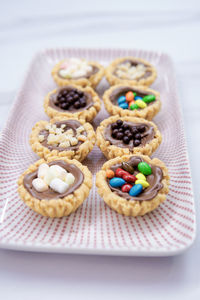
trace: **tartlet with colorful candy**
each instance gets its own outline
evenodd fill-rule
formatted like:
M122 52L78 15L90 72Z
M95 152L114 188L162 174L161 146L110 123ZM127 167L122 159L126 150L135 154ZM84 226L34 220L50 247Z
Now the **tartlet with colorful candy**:
M41 215L54 218L66 216L75 211L83 202L87 197L92 186L92 175L86 166L83 165L76 160L70 160L64 157L63 158L53 157L48 157L47 160L42 159L37 161L28 168L20 177L18 181L18 191L21 198L25 203L28 206L33 210Z
M155 209L164 201L169 190L169 178L168 171L163 162L156 158L152 159L147 156L141 155L129 155L112 159L106 162L96 176L96 184L98 188L98 193L110 207L119 213L128 216L141 216Z
M51 121L40 121L36 123L32 130L30 137L30 144L34 152L38 154L42 158L46 158L50 156L66 157L70 159L76 159L80 161L84 160L87 155L93 148L96 140L95 133L91 124L85 122L81 120L75 119L63 119L58 117L50 120Z
M132 117L126 116L127 117L112 116L102 121L100 125L97 129L96 134L97 145L106 157L107 159L111 159L115 157L126 155L135 154L139 153L140 154L150 155L157 149L160 144L162 140L162 136L157 127L154 123L141 118Z
M152 84L155 80L157 76L156 68L147 61L140 58L132 57L121 57L123 58L118 58L111 62L111 64L106 68L105 73L106 78L110 84L111 85L120 84L139 85L148 86Z
M115 85L106 90L103 96L103 102L104 100L105 107L109 114L113 115L128 116L138 117L150 120L158 113L161 107L160 94L156 91L143 86L138 87L134 87L129 85L125 85L119 84L120 85Z
M84 88L77 85L68 85L66 86L49 92L45 98L44 105L44 109L47 115L51 118L57 117L68 118L73 118L82 119L86 121L92 121L96 115L100 111L101 103L99 98L95 91L90 87L86 87Z
M95 88L101 80L104 75L104 70L103 66L96 62L92 61L87 61L86 59L74 58L67 58L63 60L62 60L56 64L52 70L52 74L53 78L57 84L57 85L62 87L63 86L70 84L75 84L80 85L84 87L87 86L91 86Z

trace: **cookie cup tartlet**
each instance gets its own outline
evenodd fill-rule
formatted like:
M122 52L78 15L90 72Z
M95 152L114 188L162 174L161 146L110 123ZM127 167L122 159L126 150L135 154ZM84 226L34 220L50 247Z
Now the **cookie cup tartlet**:
M83 202L88 196L92 185L92 175L86 166L82 165L81 163L76 160L70 160L63 157L62 161L68 164L73 165L81 171L83 175L83 180L79 187L71 193L65 197L61 198L57 197L54 199L46 200L48 199L41 199L41 200L37 198L32 196L30 192L25 188L24 183L24 179L26 175L32 173L37 172L39 166L44 163L48 164L52 162L60 161L61 159L57 157L50 157L46 159L48 160L41 159L37 161L33 164L29 166L29 167L20 177L18 181L18 192L21 198L25 203L29 207L36 212L44 216L54 218L59 218L65 216L67 216L76 210Z
M75 159L79 161L83 161L91 150L92 150L95 144L96 137L92 125L81 120L76 119L72 118L64 120L60 117L52 119L48 122L49 121L40 121L35 124L32 130L29 141L33 151L42 158L46 158L50 156L56 156L61 158L65 157L69 159ZM52 147L47 144L48 133L45 139L45 144L41 139L42 133L46 134L47 130L45 129L51 124L50 131L51 133L51 127L56 124L59 125L59 129L62 125L71 124L78 128L79 125L84 128L84 135L81 135L82 138L84 138L82 142L78 142L78 146L69 146L68 148L64 148L56 146L56 147L52 146ZM69 128L71 127L66 127Z
M123 84L127 84L136 86L137 85L148 86L152 84L155 80L157 76L157 72L154 66L153 66L147 61L143 59L129 56L127 57L118 58L111 62L111 63L105 70L105 74L106 78L110 85ZM137 67L138 65L142 66L143 70L136 70L135 68L135 76L131 77L128 76L128 73L126 73L126 66L121 65L125 63L131 63L129 64ZM122 70L118 70L121 66Z
M149 120L152 120L155 115L160 111L161 105L160 97L160 93L152 89L142 86L138 86L134 87L127 84L119 84L111 87L107 90L104 93L103 98L104 104L106 109L110 115L118 115L122 117L127 116L137 117ZM122 92L119 91L124 91L124 93L131 91L141 94L146 95L155 95L155 101L147 104L148 105L144 108L140 109L129 110L131 109L124 109L117 105L117 93L120 95Z
M117 157L123 156L124 155L141 154L150 156L159 146L162 140L162 136L155 123L146 120L141 118L131 117L128 116L124 117L115 116L111 116L100 123L100 126L97 128L96 133L96 141L97 145L103 153L107 159L111 159ZM106 140L105 135L105 131L108 127L109 126L117 121L118 120L120 120L124 122L129 124L132 123L134 127L135 126L140 125L138 124L147 126L153 130L153 138L145 144L144 145L140 145L136 147L135 146L131 147L131 148L124 144L124 146L122 147L117 146L113 144L108 140Z
M98 189L98 192L108 206L117 212L124 215L136 217L137 216L142 216L152 211L158 207L161 203L165 201L167 194L169 190L169 178L168 171L164 163L157 158L151 159L147 156L141 155L130 155L128 156L124 156L112 159L108 161L104 164L102 168L96 175L96 185ZM138 157L152 166L159 167L162 171L162 182L161 180L162 187L157 193L153 199L147 201L143 200L144 201L132 200L128 200L119 195L115 192L112 191L109 185L107 180L106 171L113 167L114 165L119 164L123 162L127 162L133 157Z
M94 88L97 86L103 77L104 75L104 67L100 64L97 62L92 61L88 61L88 65L90 65L95 71L96 72L92 72L91 75L87 76L81 76L77 78L63 78L59 75L59 71L61 66L65 61L66 60L61 60L53 68L51 73L53 78L57 85L61 87L65 86L69 84L74 84L79 85L83 87L90 86Z
M90 87L86 87L84 88L80 86L71 84L69 85L61 88L55 89L47 94L44 100L44 109L46 114L51 118L59 117L66 118L74 118L81 119L88 122L92 121L100 110L101 106L101 103L99 98L96 92ZM85 108L73 109L72 111L63 109L59 107L56 106L55 103L57 96L65 90L69 90L67 91L75 90L79 92L82 92L87 99L86 102L86 106Z

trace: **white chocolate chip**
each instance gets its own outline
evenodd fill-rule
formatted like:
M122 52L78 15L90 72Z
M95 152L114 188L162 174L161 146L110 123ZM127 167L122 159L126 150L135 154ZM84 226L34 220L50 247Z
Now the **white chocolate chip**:
M73 146L78 144L78 142L77 138L73 137L71 137L70 140L70 144Z
M49 186L50 184L51 189L52 189L56 192L61 193L59 194L65 193L69 186L66 182L63 181L59 178L55 178L50 182Z
M59 147L63 148L67 148L70 147L70 142L68 141L64 142L63 142L59 144Z
M44 135L40 135L38 136L39 142L43 142L44 140Z
M32 182L32 184L34 188L37 192L43 192L47 190L48 189L48 185L45 183L43 179L39 178L35 178Z
M74 175L70 173L67 173L65 177L65 182L70 185L74 183L75 179Z
M48 172L49 171L49 167L48 164L44 163L43 163L39 166L37 174L38 178L40 178L44 179L44 178Z

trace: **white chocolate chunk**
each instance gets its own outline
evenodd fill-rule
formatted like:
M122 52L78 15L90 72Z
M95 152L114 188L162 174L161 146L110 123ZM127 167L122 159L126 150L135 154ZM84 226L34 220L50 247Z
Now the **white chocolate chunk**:
M59 178L55 178L50 182L50 185L51 189L52 189L56 192L61 193L59 194L64 193L65 193L69 186L66 182L63 181Z
M33 187L34 187L37 192L43 192L47 190L48 189L48 185L45 183L43 179L39 178L35 178L32 182Z
M77 138L73 137L71 137L70 140L70 144L73 146L78 144L78 142Z
M76 131L77 133L81 133L85 130L83 126L81 126L77 128Z
M39 142L43 142L44 140L44 135L38 135Z
M71 146L70 145L69 141L65 141L67 142L63 142L59 144L59 147L63 148L67 148Z
M49 170L53 175L53 176L62 179L60 180L64 180L67 173L67 171L63 168L58 165L54 165L50 166Z
M78 140L83 142L87 140L85 139L87 139L85 135L79 135L78 138Z
M49 167L48 164L44 163L43 163L39 166L37 174L38 178L40 178L44 179L44 178L48 172L49 171Z
M75 179L74 175L70 173L67 173L65 177L65 182L70 185L74 183Z

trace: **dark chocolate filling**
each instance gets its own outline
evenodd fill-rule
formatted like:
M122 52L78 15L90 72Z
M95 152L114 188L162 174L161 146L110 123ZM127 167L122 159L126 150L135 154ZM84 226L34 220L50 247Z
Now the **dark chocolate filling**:
M128 194L130 193L121 192L121 188L117 188L111 187L109 183L109 179L107 179L107 182L111 190L112 191L121 197L127 199L125 200L145 201L152 200L163 187L162 181L163 177L163 173L160 167L153 165L148 164L151 166L152 170L152 174L145 177L148 182L150 187L144 189L137 197L133 197ZM133 175L137 175L139 172L137 168L138 164L143 161L145 161L144 159L136 156L132 156L127 163L129 164L133 167L135 171L134 171ZM111 170L116 171L117 168L122 168L122 164L116 164L111 167Z
M139 146L139 147L143 147L143 146L154 138L154 127L147 124L139 123L135 123L124 121L123 124L126 124L130 126L131 127L136 127L136 128L142 125L145 126L145 130L143 133L139 133L141 134L141 142ZM134 139L130 140L129 144L126 144L122 141L124 140L119 140L115 138L112 137L112 132L111 125L113 124L109 124L104 131L104 139L110 142L110 144L115 145L118 147L124 148L128 148L133 149L134 147L133 140Z
M83 78L89 78L93 75L97 73L99 70L99 68L95 66L91 65L92 66L92 70L85 75L86 76L81 76L73 78L70 79L74 80L77 80ZM60 69L59 69L58 73L57 73L60 78L65 79L67 78L62 77L59 73Z
M64 90L69 91L75 90L73 86L67 86L59 89L53 94L50 95L49 102L49 106L58 111L62 112L66 112L68 111L72 113L79 111L81 111L85 110L89 108L94 104L91 94L84 92L84 94L86 98L86 106L77 109L72 106L68 107L70 108L66 110L61 108L60 107L55 105L55 104L57 100L57 96L58 96L60 91Z
M73 164L69 164L62 160L59 160L51 162L47 165L51 166L54 165L58 165L62 167L68 172L72 173L74 175L75 179L74 183L73 184L69 186L68 190L64 193L60 194L54 191L49 187L47 191L43 192L37 192L34 188L32 184L32 182L36 177L37 179L37 169L35 172L27 174L24 178L23 182L24 186L31 195L36 198L40 200L44 199L47 200L62 198L66 197L67 195L71 194L82 184L84 177L83 173L82 172L77 166Z
M145 66L145 67L149 67L149 66L143 63L136 59L131 59L133 60L125 60L118 65L120 65L124 63L128 63L127 62L131 63L131 66L138 66L136 65L141 64ZM146 79L148 77L152 75L152 72L148 70L148 71L145 72L145 74L135 79L132 79L138 81L142 79ZM116 70L112 73L116 76L120 78L116 73ZM128 80L130 79L125 79Z
M64 151L77 150L82 143L83 143L82 141L78 141L78 144L76 145L65 148L64 148L57 146L50 145L47 143L47 139L49 134L49 131L45 129L44 129L39 132L39 135L43 135L44 137L44 141L40 143L45 147L52 151L53 150ZM54 123L59 129L63 123L64 124L67 126L64 129L64 131L70 130L71 128L76 136L76 129L82 125L81 123L75 120L67 120L65 121L56 122ZM80 134L87 136L86 131L84 131Z
M138 93L137 94L137 96L143 97L147 95L152 95L153 93L156 97L156 95L152 92L145 91L139 88L135 87L134 88L129 86L122 86L124 87L120 87L113 90L110 96L110 100L113 104L118 106L118 102L117 101L120 96L125 96L126 93L130 91ZM147 104L147 106L154 104L157 100L156 98L155 100L149 103L145 103ZM140 108L136 109L138 110L142 109Z

